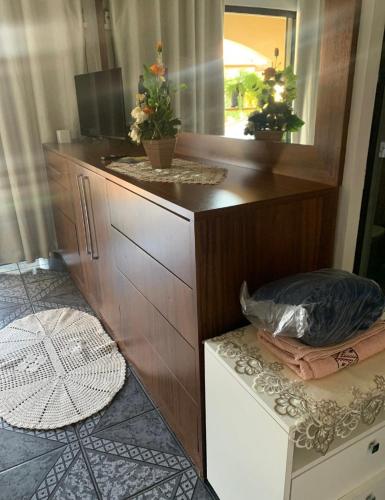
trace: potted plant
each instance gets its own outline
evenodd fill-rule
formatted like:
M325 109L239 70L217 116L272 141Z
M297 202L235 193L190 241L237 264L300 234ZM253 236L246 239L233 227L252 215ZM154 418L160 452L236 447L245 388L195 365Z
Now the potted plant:
M138 144L142 142L146 153L153 168L169 168L172 164L176 141L176 137L181 121L175 117L172 106L172 95L177 91L177 87L168 80L162 58L162 43L157 43L157 62L148 67L144 64L144 73L140 80L141 93L137 94L137 102L136 107L132 110L131 115L134 119L129 135L132 140ZM186 87L181 84L180 88Z
M255 139L261 140L280 141L285 132L294 132L299 130L305 123L295 114L292 107L292 103L296 96L296 78L290 66L283 70L279 71L272 67L267 68L264 73L264 87L260 94L257 110L250 114L248 118L248 123L244 131L245 135L254 135Z
M262 78L255 73L245 71L241 71L236 77L230 78L225 78L225 88L226 108L236 108L243 109L246 102L246 107L256 107L258 103L261 93L264 87L264 82Z

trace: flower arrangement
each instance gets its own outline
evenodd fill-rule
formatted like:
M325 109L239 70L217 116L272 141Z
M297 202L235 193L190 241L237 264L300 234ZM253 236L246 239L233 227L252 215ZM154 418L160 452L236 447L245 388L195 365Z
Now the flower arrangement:
M296 77L291 66L287 66L284 70L279 70L274 67L268 67L264 72L264 78L263 87L258 96L258 105L257 110L250 114L248 118L248 123L244 131L245 135L255 135L261 132L274 132L281 133L298 131L305 123L293 112L292 103L296 97Z
M136 107L132 110L131 115L134 120L129 135L133 142L138 143L144 140L160 140L166 138L175 138L182 121L174 116L172 105L172 97L179 89L168 80L166 67L163 63L163 47L160 41L156 47L156 62L149 67L144 64L144 72L140 79L139 92L136 101ZM180 85L180 89L185 88L185 85Z

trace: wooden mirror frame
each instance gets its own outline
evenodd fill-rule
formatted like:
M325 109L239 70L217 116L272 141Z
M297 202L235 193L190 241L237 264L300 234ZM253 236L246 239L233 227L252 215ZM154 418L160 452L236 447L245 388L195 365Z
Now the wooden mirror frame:
M336 186L340 184L342 180L353 80L355 57L358 35L361 6L361 0L324 0L324 18L321 38L320 63L314 145L306 145L236 139L219 136L182 133L179 137L176 150L179 155L206 158L222 164L233 164L250 168L266 169L276 173L317 181Z
M353 79L356 48L358 36L361 7L361 0L324 0L324 15L321 39L319 76L314 145L289 144L228 138L223 136L205 135L189 133L181 133L178 139L176 153L180 155L205 159L222 164L231 164L251 168L264 169L280 174L318 181L335 186L339 185L342 180ZM105 39L103 35L103 26L104 16L102 0L94 0L98 18L101 58L102 62L107 60Z

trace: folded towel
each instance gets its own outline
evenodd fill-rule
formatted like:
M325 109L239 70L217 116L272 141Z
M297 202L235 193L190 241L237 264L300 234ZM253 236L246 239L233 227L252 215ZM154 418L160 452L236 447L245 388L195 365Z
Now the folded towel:
M282 361L298 375L305 380L322 378L348 366L355 364L385 349L385 320L379 320L367 330L361 332L353 338L342 343L326 347L313 347L305 345L293 338L277 336L275 337L270 333L259 329L257 333L260 343Z

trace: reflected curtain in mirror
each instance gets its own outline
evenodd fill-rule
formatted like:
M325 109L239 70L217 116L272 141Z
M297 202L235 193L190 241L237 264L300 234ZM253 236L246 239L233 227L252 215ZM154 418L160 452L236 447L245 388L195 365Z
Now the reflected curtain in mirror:
M295 72L297 76L297 97L294 103L295 112L302 118L305 124L298 133L293 133L292 142L303 144L314 144L315 130L315 119L317 104L318 82L322 25L324 6L323 0L298 0L297 7L297 30L295 64Z
M176 84L185 83L188 89L177 94L175 102L176 115L181 118L183 131L211 134L224 134L224 87L223 64L223 30L224 0L110 0L110 9L115 51L116 62L122 69L125 91L126 109L131 110L135 103L139 75L143 73L143 64L150 64L154 61L155 45L161 39L164 47L164 61L168 68L169 78Z
M51 221L44 159L41 144L55 141L55 129L70 129L73 136L78 135L78 121L73 74L84 72L84 49L81 4L78 0L47 0L36 2L28 0L0 1L0 208L0 264L49 256L48 252L55 247Z

